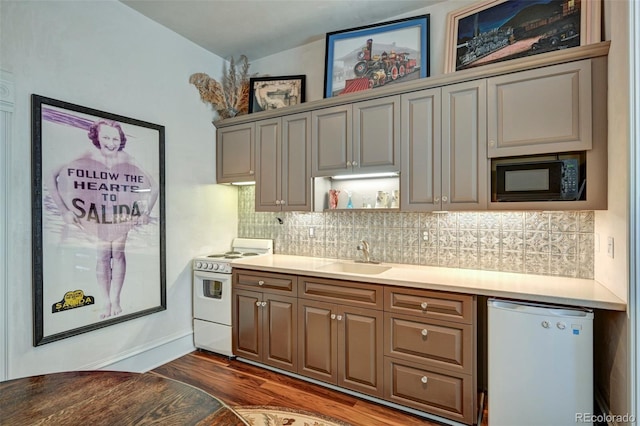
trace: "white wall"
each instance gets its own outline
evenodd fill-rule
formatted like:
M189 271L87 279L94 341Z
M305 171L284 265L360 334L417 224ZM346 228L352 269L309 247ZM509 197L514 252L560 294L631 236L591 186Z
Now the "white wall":
M51 1L1 1L0 6L1 23L0 68L12 73L15 85L15 110L11 145L8 151L7 196L8 235L3 244L7 257L8 379L47 372L107 366L117 361L131 369L143 370L154 366L122 363L130 356L161 346L164 355L148 357L152 364L161 363L192 349L191 259L219 240L229 244L237 226L237 192L235 188L215 184L215 129L211 123L214 114L201 102L196 88L188 83L189 75L203 71L217 78L222 71L222 59L208 52L116 1L86 2ZM166 244L167 310L38 347L32 347L31 264L31 131L30 97L33 93L165 126Z
M596 280L602 283L623 300L628 300L629 273L629 256L628 252L629 242L629 79L629 22L627 18L629 13L629 1L604 1L605 39L611 41L608 62L608 177L608 210L596 212L595 231L600 241L600 249L596 247L594 275ZM610 235L614 241L614 258L607 256L607 242Z

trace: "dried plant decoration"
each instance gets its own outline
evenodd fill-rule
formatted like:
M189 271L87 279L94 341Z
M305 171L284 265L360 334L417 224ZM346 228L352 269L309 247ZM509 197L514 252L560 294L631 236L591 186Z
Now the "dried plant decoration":
M212 78L205 73L196 73L191 75L188 82L195 85L199 92L202 101L211 105L217 115L213 122L239 115L247 114L249 107L249 63L246 55L241 55L237 65L232 56L227 67L226 62L223 71L223 77L221 83Z

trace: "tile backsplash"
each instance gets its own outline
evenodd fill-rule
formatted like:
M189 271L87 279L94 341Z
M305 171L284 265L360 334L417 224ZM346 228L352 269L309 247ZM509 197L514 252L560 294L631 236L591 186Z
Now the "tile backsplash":
M355 248L362 239L370 243L371 259L384 262L488 270L586 278L593 279L594 249L594 211L564 212L479 212L409 213L390 211L354 211L342 210L319 213L298 213L288 212L276 213L254 212L255 186L239 186L238 201L238 237L273 238L275 253L343 259L359 259L363 254ZM309 235L312 227L314 236Z

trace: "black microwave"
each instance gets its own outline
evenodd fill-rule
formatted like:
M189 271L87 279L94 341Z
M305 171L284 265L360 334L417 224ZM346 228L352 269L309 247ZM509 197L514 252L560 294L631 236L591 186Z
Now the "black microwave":
M584 185L584 180L581 184L578 158L517 163L502 163L496 164L496 201L564 201L580 199Z

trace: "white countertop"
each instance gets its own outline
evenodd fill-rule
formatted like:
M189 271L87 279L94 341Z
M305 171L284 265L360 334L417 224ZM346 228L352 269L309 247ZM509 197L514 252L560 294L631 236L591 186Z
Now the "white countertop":
M364 282L481 295L555 304L621 311L626 311L627 304L597 281L586 279L514 273L413 265L385 263L390 269L378 274L363 274L325 271L319 268L332 263L354 263L353 261L299 256L275 254L233 261L232 267L237 268Z

